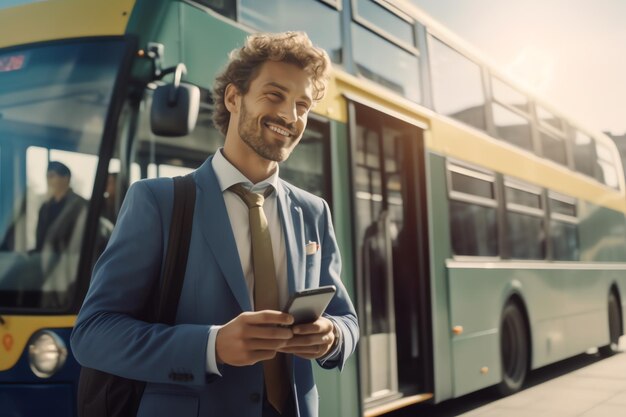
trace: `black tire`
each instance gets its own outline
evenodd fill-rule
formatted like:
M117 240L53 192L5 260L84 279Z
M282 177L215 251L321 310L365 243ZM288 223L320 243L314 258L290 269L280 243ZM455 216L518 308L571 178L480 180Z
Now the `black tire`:
M503 310L502 315L500 329L500 345L502 372L502 379L496 388L500 395L506 396L518 392L522 387L525 381L529 367L529 343L526 322L525 318L520 308L514 303L508 303Z
M599 348L600 354L605 357L611 356L618 352L619 339L622 334L622 326L620 305L617 297L614 292L611 292L608 301L608 320L610 340L608 344Z

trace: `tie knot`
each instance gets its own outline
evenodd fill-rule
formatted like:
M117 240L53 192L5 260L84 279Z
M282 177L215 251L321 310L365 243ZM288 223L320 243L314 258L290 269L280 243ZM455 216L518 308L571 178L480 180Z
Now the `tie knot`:
M268 187L263 195L249 191L241 184L234 184L229 189L240 197L246 204L249 208L258 207L262 207L264 202L265 198L270 195L272 191L272 187Z

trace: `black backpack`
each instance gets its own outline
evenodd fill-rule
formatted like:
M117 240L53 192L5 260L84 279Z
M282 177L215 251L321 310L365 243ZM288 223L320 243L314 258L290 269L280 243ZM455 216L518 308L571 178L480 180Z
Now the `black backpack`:
M155 322L173 325L175 318L185 273L192 227L195 198L195 183L192 176L189 174L183 177L174 177L174 202L168 240L168 247L162 274L162 282L159 292L158 305L150 305L144 306L142 319L157 317ZM77 407L79 417L136 417L146 382L128 379L90 368L82 367L78 386Z

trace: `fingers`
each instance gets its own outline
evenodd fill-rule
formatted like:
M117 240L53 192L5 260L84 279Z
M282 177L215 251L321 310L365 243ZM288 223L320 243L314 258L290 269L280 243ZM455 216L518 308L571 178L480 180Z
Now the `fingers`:
M239 317L247 323L252 324L285 325L287 326L293 324L293 316L279 311L271 310L261 310L263 311L248 312L242 313Z
M274 325L270 325L266 326L262 325L246 325L242 330L242 336L247 339L272 339L285 340L293 338L293 333L291 329L287 327L277 327Z
M319 317L315 322L303 324L296 325L292 326L293 333L298 335L315 334L324 334L332 332L333 328L333 325L331 321L323 317Z
M302 347L320 345L330 345L334 340L332 333L330 334L324 334L302 335L296 335L292 338L287 340L285 346L288 347Z

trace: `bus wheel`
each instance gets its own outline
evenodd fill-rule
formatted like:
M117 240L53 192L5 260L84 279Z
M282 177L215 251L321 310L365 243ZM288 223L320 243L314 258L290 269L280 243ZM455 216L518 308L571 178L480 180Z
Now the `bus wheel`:
M525 380L529 366L529 350L525 319L519 307L514 303L508 303L503 310L500 331L500 343L502 366L502 380L497 387L498 392L503 396L510 395L520 390Z
M608 357L618 352L619 339L622 333L622 326L619 302L617 297L614 292L611 292L609 296L608 305L608 319L610 340L609 344L599 348L599 351L602 356Z

